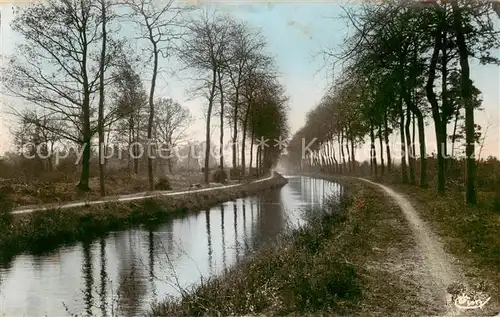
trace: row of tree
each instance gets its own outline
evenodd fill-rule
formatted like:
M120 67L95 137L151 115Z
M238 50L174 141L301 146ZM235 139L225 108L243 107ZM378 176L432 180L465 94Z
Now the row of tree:
M188 23L188 32L179 50L179 58L189 69L193 70L198 82L192 93L207 99L206 118L206 137L205 144L211 144L211 119L217 104L220 127L220 156L219 168L224 170L224 159L223 152L225 120L229 121L231 128L232 154L232 166L235 171L237 166L239 176L246 176L246 139L251 139L250 153L254 153L254 141L259 138L270 138L286 137L288 133L286 98L283 86L279 82L274 60L265 53L266 43L258 31L252 29L244 23L235 20L229 16L205 13ZM257 146L256 165L259 172L270 169L277 161L281 151ZM209 182L209 160L205 159L204 173L205 182ZM237 159L237 143L241 138L241 161ZM209 158L210 149L207 145L205 157ZM250 155L250 166L254 155Z
M153 145L160 143L173 147L191 121L190 111L173 100L158 96L156 92L164 60L180 62L184 65L183 71L192 73L193 88L188 92L206 101L206 144L211 145L211 120L217 109L220 120L220 135L221 153L224 140L224 128L230 124L233 144L232 167L240 166L245 174L245 141L250 138L252 154L254 140L262 136L269 137L287 136L286 101L283 88L278 81L274 62L265 52L266 43L259 32L229 16L206 10L202 11L187 5L177 5L172 1L160 2L152 0L49 0L45 2L14 8L15 16L11 27L24 38L2 73L2 83L6 93L29 104L28 108L14 109L21 119L21 125L14 135L21 151L27 150L20 145L27 143L44 144L43 150L50 153L60 144L68 143L75 144L83 150L80 179L77 187L81 190L89 190L90 161L97 138L101 194L105 195L105 143L125 144L148 143L152 152L147 155L149 187L154 188L154 153L158 149ZM277 160L279 153L269 149L258 150L257 159L260 169L269 169ZM210 146L206 146L205 167L205 182L209 181ZM237 139L242 141L241 162L237 161ZM139 159L134 159L133 170L137 174ZM224 160L221 156L220 169L224 168Z
M492 54L500 45L494 13L491 2L454 0L450 1L394 1L381 4L366 4L355 9L344 10L346 17L353 26L354 33L346 39L343 51L339 54L328 53L341 63L345 71L315 109L308 114L306 125L293 138L289 146L290 158L296 165L305 163L332 168L338 172L354 171L356 167L355 149L369 139L371 172L375 174L393 168L389 138L392 133L399 133L401 149L401 170L403 183L416 183L416 163L420 163L420 186L428 186L427 152L425 130L426 121L432 120L436 137L438 170L437 189L444 194L446 187L446 172L449 154L449 142L453 154L462 134L465 134L466 174L466 197L469 204L477 203L475 146L481 133L474 120L474 112L481 106L480 93L470 78L470 60L476 57L482 64L499 62ZM309 140L318 139L303 158L304 140ZM377 137L380 145L378 163L376 149ZM419 140L418 153L415 147L416 133ZM452 132L448 130L451 124Z

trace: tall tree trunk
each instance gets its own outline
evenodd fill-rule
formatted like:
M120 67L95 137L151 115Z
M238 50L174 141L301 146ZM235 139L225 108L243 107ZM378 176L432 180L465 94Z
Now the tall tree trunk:
M84 45L82 56L83 88L82 117L82 145L83 149L82 164L82 168L79 182L77 188L82 191L89 191L90 162L91 140L90 115L90 90L89 79L87 73L88 46ZM83 43L87 43L86 33L83 31Z
M134 157L134 171L135 175L138 175L139 171L139 166L140 160L138 157L138 149L140 138L140 121L138 121L137 124L137 128L135 134L135 140L136 144L135 144L133 149Z
M331 142L331 149L334 162L334 171L337 173L339 173L339 164L337 159L336 156L335 145L334 147L333 139Z
M130 152L132 149L132 145L134 138L133 122L131 118L129 118L128 127L128 150L127 154L128 162L129 175L131 175L133 172L132 161L133 161L131 157Z
M441 50L442 54L441 61L441 72L442 76L441 83L442 114L441 134L442 144L439 146L442 146L442 152L444 164L443 168L446 175L446 171L448 163L448 157L447 134L447 123L452 113L452 107L449 102L448 93L448 68L447 39L447 34L446 30L443 30L442 35L442 41Z
M434 124L434 129L436 137L437 148L438 176L438 181L437 188L439 193L444 194L446 185L444 161L444 157L442 151L442 144L447 141L442 139L442 124L443 124L436 95L434 91L434 84L436 76L436 72L440 48L442 44L441 33L440 31L436 33L434 47L430 62L429 71L426 87L426 92L427 98L431 106L432 113Z
M420 187L428 187L428 162L426 149L425 134L425 124L423 115L417 105L412 102L409 94L407 94L408 101L410 106L410 111L416 116L417 120L418 129L419 135L420 162ZM415 153L413 153L413 157L415 157Z
M410 105L407 105L407 109L406 112L407 118L405 126L405 132L407 147L408 161L410 176L410 184L416 184L415 165L415 156L413 152L412 151L411 136L410 129L412 118L410 110Z
M387 164L388 170L390 173L392 166L392 162L390 146L389 141L389 131L388 126L387 109L385 109L384 114L384 137L386 146L387 160Z
M341 131L341 138L339 140L339 144L341 152L342 161L342 165L341 172L342 173L344 172L346 168L346 164L345 157L344 149L343 145L344 137L343 131Z
M378 175L378 171L376 155L375 141L374 126L372 121L370 124L370 138L371 142L370 147L371 149L370 154L372 169L371 167L372 173L375 177L376 176Z
M253 124L252 123L251 137L250 152L250 156L249 169L251 176L253 176L252 169L253 160L253 156L254 138L255 128ZM243 155L243 152L242 153Z
M237 159L237 154L238 148L237 150L238 130L238 118L239 96L239 89L237 88L236 87L235 94L234 110L233 117L234 115L233 124L233 134L232 155L232 162L233 168L236 168L238 164ZM243 175L241 176L244 176L244 167L243 165L242 171Z
M352 170L352 164L351 155L349 147L349 137L347 133L347 128L346 131L345 138L346 142L345 147L346 149L348 161L347 159L348 167L348 169L351 174Z
M209 103L207 113L206 133L205 140L205 151L204 174L204 179L205 183L209 184L209 170L210 148L210 124L214 98L215 94L216 84L216 71L217 70L213 69L212 80L212 85L209 98Z
M83 142L82 147L83 145L82 167L79 184L77 186L79 190L84 191L90 191L89 185L90 167L90 149L91 145L90 128L90 120L85 120L84 124L83 135ZM84 111L84 117L89 117L89 111Z
M412 152L416 157L416 117L414 113L412 115L412 137L411 141L412 147Z
M99 92L98 127L99 151L99 171L100 193L101 196L105 196L105 183L104 179L105 175L104 148L104 104L105 100L104 89L104 81L106 50L107 33L106 28L107 19L106 14L106 7L105 0L101 0L101 7L102 29L102 44L99 69L100 76L99 81Z
M257 162L256 160L257 166L257 176L259 177L261 176L262 158L262 148L263 147L259 146L257 148Z
M382 130L382 126L383 125L379 124L378 131L378 135L380 146L380 150L381 168L381 174L384 175L385 173L385 165L383 151L384 153L383 143Z
M153 154L149 150L153 153L152 144L152 137L154 121L154 96L157 76L158 70L158 57L159 53L156 42L152 38L153 48L153 71L151 84L149 98L149 114L147 131L148 147L148 181L150 190L154 190L154 185L153 162Z
M399 111L400 120L399 125L400 131L401 153L401 164L402 182L405 184L409 183L408 182L407 166L406 159L405 132L405 118L403 110L403 99L402 101L403 96L400 96L399 101L398 99Z
M356 160L355 149L354 140L354 136L351 125L350 128L350 134L351 148L352 166L352 172L355 172L356 170Z
M460 107L457 106L457 108L455 114L455 118L454 122L453 133L451 137L452 138L451 143L452 143L451 150L451 156L454 161L455 157L455 146L457 138L457 133L458 123L460 115Z
M472 101L472 82L470 79L470 70L468 58L469 55L463 28L461 11L457 0L451 1L453 13L454 25L454 30L456 34L456 42L459 52L461 71L461 95L465 109L466 141L466 161L467 165L466 184L466 200L469 205L477 205L476 171L475 150L475 136L474 105Z
M220 147L219 152L220 160L219 165L221 172L224 168L224 158L223 154L224 150L224 101L224 93L222 83L222 78L220 69L219 68L218 73L219 88L220 94Z
M246 174L246 166L245 168L246 160L246 155L245 151L246 147L246 139L247 127L250 110L250 106L246 109L245 113L245 117L243 122L242 133L242 137L241 158L241 171L243 178ZM252 157L253 139L253 135L252 135L251 146L251 156L249 170L251 170L252 166ZM252 127L252 134L253 134L253 125Z

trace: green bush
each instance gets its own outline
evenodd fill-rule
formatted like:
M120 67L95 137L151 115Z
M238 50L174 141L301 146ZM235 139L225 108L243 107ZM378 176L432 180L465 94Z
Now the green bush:
M168 179L166 178L160 178L156 184L155 185L155 190L171 190L172 188L170 183Z
M212 180L217 183L226 183L228 179L227 173L223 170L217 169L212 175Z

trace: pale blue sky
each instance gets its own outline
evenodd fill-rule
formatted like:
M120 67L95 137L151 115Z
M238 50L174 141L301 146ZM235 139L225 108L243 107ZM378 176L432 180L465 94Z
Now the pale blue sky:
M268 52L275 57L282 81L290 98L290 125L293 133L304 124L305 114L316 105L323 95L325 89L332 81L332 66L324 63L324 57L321 53L324 48L338 48L347 32L346 22L337 18L342 11L339 4L331 3L278 3L272 4L247 2L243 4L220 4L214 5L221 11L230 13L237 18L247 21L252 26L261 28L263 34L268 42ZM500 141L499 134L500 111L499 100L499 68L494 66L480 67L474 65L472 71L473 80L483 93L485 112L477 114L478 124L491 124L485 150L486 154L498 154ZM185 93L190 84L188 81L166 75L162 75L160 81L157 96L172 97L187 105L196 117L200 119L190 130L190 137L202 138L204 129L202 107L204 100L189 100ZM12 32L5 26L9 18L10 6L2 4L2 13L1 52L8 55L12 49L9 38L12 39ZM4 140L0 146L0 152L7 150L8 131L3 124L0 130L0 139ZM432 129L428 127L427 140L432 141L434 137ZM335 69L337 74L341 69ZM172 66L165 62L165 66Z

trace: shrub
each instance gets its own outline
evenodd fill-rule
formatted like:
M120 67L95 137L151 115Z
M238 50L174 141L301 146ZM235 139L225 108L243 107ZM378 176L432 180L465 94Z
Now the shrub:
M258 172L257 168L255 168L251 167L249 171L249 175L253 177L258 177Z
M0 192L0 228L5 228L5 227L10 225L12 221L12 214L10 213L12 208L13 208L13 204L11 200L6 197L6 194L1 191Z
M226 183L227 179L228 179L227 174L224 170L217 169L212 175L212 178L214 182L219 183Z
M230 171L230 179L236 180L234 179L240 179L243 173L242 172L242 168L238 167L234 168L231 168Z
M155 185L155 190L171 190L172 188L168 179L166 178L160 178L156 184Z

